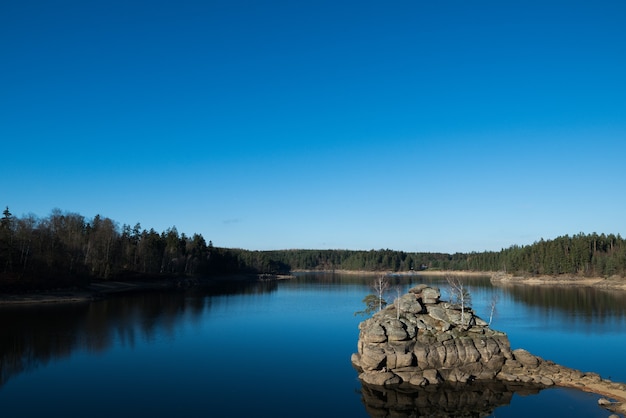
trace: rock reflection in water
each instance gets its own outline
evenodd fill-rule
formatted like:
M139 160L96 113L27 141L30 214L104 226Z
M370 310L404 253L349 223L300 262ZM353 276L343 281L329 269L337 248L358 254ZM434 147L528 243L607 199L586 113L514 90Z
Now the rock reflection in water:
M537 387L513 383L495 382L475 382L471 384L448 384L427 386L422 388L406 387L387 388L367 385L363 383L361 388L362 400L370 417L375 418L383 418L392 417L396 418L437 417L483 417L491 415L496 408L510 404L514 393L525 395L537 394L541 389Z

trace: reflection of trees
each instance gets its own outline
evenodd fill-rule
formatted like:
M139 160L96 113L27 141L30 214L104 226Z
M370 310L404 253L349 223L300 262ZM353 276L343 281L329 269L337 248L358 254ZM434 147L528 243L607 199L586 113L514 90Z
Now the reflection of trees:
M250 294L260 294L272 292L278 289L278 282L274 280L250 282L249 279L244 280L238 280L224 281L211 287L210 290L210 294L215 295L227 295ZM202 292L206 292L206 289L198 288L197 291Z
M622 292L617 292L585 287L561 287L529 286L521 285L519 286L510 286L505 288L514 300L530 306L536 306L549 310L559 310L566 314L574 314L581 315L587 318L604 318L608 316L626 316L626 295Z
M449 384L419 388L387 388L375 387L362 384L361 393L363 402L370 417L376 418L429 417L481 417L491 415L496 408L510 403L514 393L525 395L538 393L540 389L530 386L493 381L495 382L476 383L461 385Z
M76 329L80 328L80 322L79 318L85 314L86 305L65 305L63 306L40 306L5 308L0 311L0 385L4 384L13 375L36 368L40 365L45 365L52 359L67 356L72 352L77 336Z
M211 306L211 296L229 294L269 293L277 289L276 282L241 283L177 292L148 292L120 295L96 302L81 304L40 305L22 306L3 306L0 310L0 387L13 376L34 369L57 359L70 356L74 351L102 352L108 349L116 342L123 346L133 346L137 340L153 340L160 334L175 335L175 329L183 321L199 319Z
M296 281L300 278L305 278L309 280L313 280L319 283L338 284L357 284L369 286L373 278L378 277L380 273L376 273L375 275L342 273L320 272L309 272L307 273L300 273L296 275ZM412 274L397 274L392 273L385 275L391 286L423 283L438 286L445 286L447 283L444 277L440 276L430 276L426 273ZM492 288L489 276L459 276L472 287L481 288Z

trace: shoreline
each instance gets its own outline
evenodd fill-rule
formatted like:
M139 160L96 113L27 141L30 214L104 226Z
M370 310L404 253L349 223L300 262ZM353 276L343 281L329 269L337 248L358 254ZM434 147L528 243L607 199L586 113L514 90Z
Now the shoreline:
M534 276L516 276L511 274L499 272L490 274L491 283L495 285L508 286L520 285L533 286L567 286L588 287L606 290L613 290L626 291L626 278L615 275L607 278L597 277L584 277L568 275L550 276L546 275Z
M526 285L531 286L567 286L590 287L606 290L613 290L626 291L626 278L616 275L611 276L606 278L602 277L592 277L569 275L566 274L554 276L547 275L529 276L520 276L509 273L500 272L484 271L442 270L403 271L399 272L385 271L334 270L294 270L294 273L332 273L350 275L379 276L379 275L420 277L418 276L437 276L442 277L446 276L463 277L488 277L493 285L500 286Z
M68 303L86 303L101 299L113 294L117 294L171 289L172 290L196 287L209 287L226 283L259 282L277 280L288 280L294 276L288 275L239 274L230 276L220 276L197 278L188 278L174 279L168 278L151 281L123 280L113 280L109 281L103 280L93 282L83 288L73 288L34 292L30 293L0 294L0 307L5 306Z
M592 277L569 275L566 274L553 276L548 275L528 276L515 275L510 273L487 271L441 270L399 271L400 272L386 271L340 270L294 270L293 273L330 273L350 275L379 276L379 275L420 277L418 276L437 276L441 277L445 276L466 277L485 277L490 278L492 284L513 285L534 285L557 286L570 285L585 287L593 287L607 289L622 290L626 290L626 277L614 275L607 278L601 277Z
M568 275L550 276L517 276L511 273L478 271L446 270L430 270L394 272L390 271L336 270L294 270L290 275L266 275L258 274L208 277L204 278L191 278L176 280L170 278L151 281L117 280L93 282L81 289L75 288L27 293L6 294L0 294L0 306L57 303L81 303L93 301L114 294L196 286L210 286L228 282L286 280L293 278L293 274L302 273L334 273L339 274L373 276L386 275L405 277L434 276L477 277L489 277L491 282L495 286L566 286L589 287L604 290L626 291L626 278L615 275L607 278L597 277L585 277Z

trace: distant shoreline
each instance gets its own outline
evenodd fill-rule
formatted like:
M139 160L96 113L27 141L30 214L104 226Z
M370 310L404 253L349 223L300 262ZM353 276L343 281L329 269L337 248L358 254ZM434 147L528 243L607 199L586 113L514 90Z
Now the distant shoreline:
M518 276L510 273L482 271L444 270L432 270L410 271L395 272L389 271L368 271L346 270L294 270L294 273L332 273L352 275L363 275L374 276L385 275L418 277L423 276L489 277L492 284L502 286L522 285L535 286L567 286L590 287L601 289L626 291L626 278L615 275L607 278L599 277L590 277L570 275L565 274L553 276L546 275L530 276Z
M549 275L531 276L516 276L511 274L501 273L491 273L491 282L496 285L501 285L505 286L514 285L545 286L567 286L590 287L608 290L617 290L626 291L626 278L615 275L607 278L597 277L588 277L568 275L548 276Z
M626 278L618 276L612 276L608 278L564 275L554 276L517 276L509 273L492 272L430 270L393 272L389 271L328 270L327 270L294 270L293 273L329 273L372 276L387 275L410 277L431 276L489 277L492 284L496 286L567 286L588 287L606 290L626 291ZM181 287L180 283L176 283L166 279L152 281L134 281L118 280L93 282L85 288L79 289L61 289L53 291L16 294L0 294L0 306L58 303L81 303L93 301L113 294L137 292ZM198 279L189 279L193 285L210 286L222 283L248 281L285 280L294 277L290 275L265 276L261 275L234 275L232 276L221 276Z

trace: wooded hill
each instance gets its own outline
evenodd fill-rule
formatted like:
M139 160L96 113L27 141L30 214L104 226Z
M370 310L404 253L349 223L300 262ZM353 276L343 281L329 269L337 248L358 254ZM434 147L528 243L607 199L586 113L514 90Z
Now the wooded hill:
M151 280L170 276L206 276L248 273L282 274L294 270L417 271L427 269L485 271L504 271L514 273L535 275L574 274L594 276L626 275L626 244L620 235L580 234L539 241L527 246L515 245L501 251L446 254L442 253L410 253L386 249L365 251L339 250L302 250L256 251L215 247L200 234L179 234L175 226L162 232L143 229L139 223L134 226L124 225L120 228L113 220L98 215L88 221L83 215L55 210L46 218L38 218L32 215L17 218L6 208L0 221L0 291L58 287L80 284L97 279L121 279L131 277Z
M565 235L552 240L541 240L530 245L524 246L515 245L497 252L493 251L449 254L441 253L411 253L389 250L354 251L346 250L292 250L268 252L270 258L288 265L295 270L345 270L390 271L396 272L426 270L501 271L524 275L554 275L563 274L601 277L626 274L626 242L620 235L590 234L579 233L573 236Z

